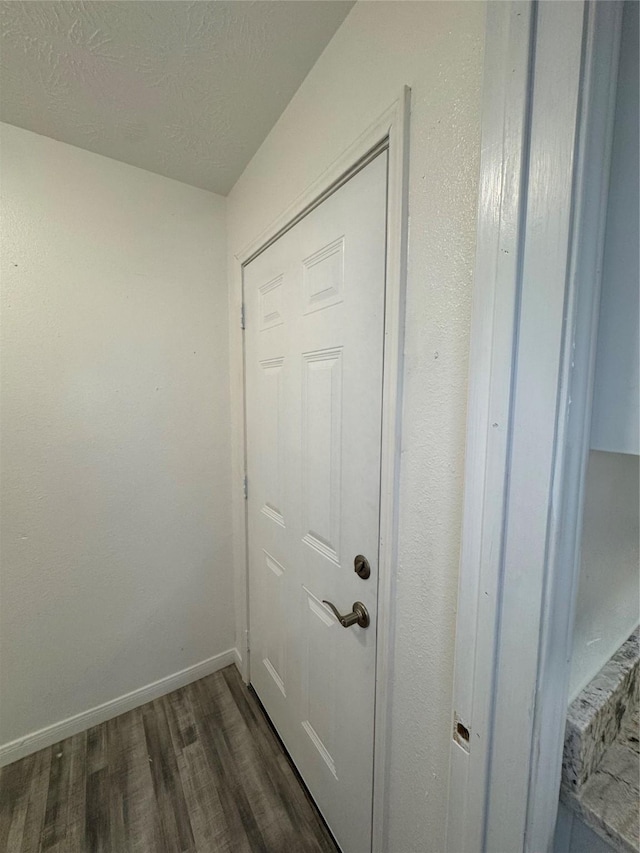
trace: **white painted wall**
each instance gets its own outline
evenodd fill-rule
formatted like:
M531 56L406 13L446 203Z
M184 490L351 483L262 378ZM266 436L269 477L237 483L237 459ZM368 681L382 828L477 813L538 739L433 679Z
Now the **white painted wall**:
M586 686L637 626L640 619L639 563L639 493L640 487L639 456L591 451L587 470L580 574L575 618L569 696L570 702Z
M639 30L640 4L634 0L624 2L616 106L604 252L591 437L592 449L640 454L640 261L638 252L640 208L640 160L639 156L640 114L639 84L640 78L640 37Z
M355 6L228 197L229 271L235 273L234 254L252 241L400 95L404 83L412 87L410 178L410 215L399 547L396 602L397 632L394 665L390 781L390 836L384 848L395 853L444 849L456 605L461 520L472 268L474 259L485 7L480 2L360 2ZM244 568L239 550L235 556L239 646L244 641ZM238 358L232 362L232 389L236 418L242 381ZM239 305L231 304L232 354L239 348ZM242 445L237 420L233 428L235 469L240 478ZM238 542L242 542L241 515L236 503L235 521Z
M2 553L0 645L0 745L210 658L234 645L229 495L228 346L224 198L8 125L1 125L2 276Z

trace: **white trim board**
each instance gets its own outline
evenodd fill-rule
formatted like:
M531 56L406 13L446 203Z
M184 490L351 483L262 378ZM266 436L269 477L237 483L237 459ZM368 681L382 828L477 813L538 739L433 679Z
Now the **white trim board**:
M580 81L580 103L576 129L575 166L572 190L572 216L568 240L564 328L558 385L558 408L555 457L553 462L547 552L547 572L542 609L531 762L531 771L524 851L537 851L543 843L550 847L554 828L549 826L550 817L556 813L571 667L574 617L579 580L586 470L589 456L598 323L616 99L622 19L622 2L587 3L583 31L583 64Z
M373 850L379 853L385 852L386 812L387 805L385 786L388 771L390 683L390 666L393 645L394 575L397 549L398 483L400 463L402 365L408 218L408 193L410 89L405 86L398 99L315 181L273 222L242 251L237 254L231 276L230 315L233 323L243 315L243 266L336 186L376 149L384 143L388 149L387 238L381 478L381 491L374 753L373 816ZM240 413L237 423L238 433L244 436L242 451L237 447L232 460L232 481L234 513L234 556L243 573L240 597L244 604L244 621L238 627L238 634L243 640L241 673L246 682L250 682L250 663L247 537L247 518L244 488L246 473L246 425L244 389L244 360L243 341L239 336L231 341L232 397Z
M11 763L41 749L46 748L58 742L170 693L236 662L237 658L237 650L232 648L173 674L95 707L53 724L47 727L0 746L0 767Z
M453 708L461 733L452 738L447 841L448 853L539 853L550 850L557 811L578 563L584 470L587 458L604 217L610 155L621 3L552 3L515 1L488 5L477 256L474 285L466 472Z
M234 663L236 667L241 675L243 674L243 660L239 650L236 647L233 651L234 655Z
M469 853L482 850L491 710L492 682L499 602L500 542L508 459L508 426L515 331L516 289L521 222L518 211L524 178L532 2L516 3L490 3L487 9L477 241L472 310L463 525L458 603L453 705L456 720L471 734L468 746L463 738L452 739L446 846L448 853Z

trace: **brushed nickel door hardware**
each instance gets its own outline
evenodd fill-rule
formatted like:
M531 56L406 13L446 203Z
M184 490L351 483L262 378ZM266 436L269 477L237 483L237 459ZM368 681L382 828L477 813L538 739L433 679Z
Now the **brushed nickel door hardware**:
M371 572L370 565L366 557L362 555L357 555L354 559L354 570L357 575L362 579L369 579Z
M342 626L347 628L357 623L361 628L367 628L370 623L370 618L367 609L363 603L358 601L354 602L352 606L352 612L344 615L341 615L333 603L324 599L323 603L327 605L332 611Z

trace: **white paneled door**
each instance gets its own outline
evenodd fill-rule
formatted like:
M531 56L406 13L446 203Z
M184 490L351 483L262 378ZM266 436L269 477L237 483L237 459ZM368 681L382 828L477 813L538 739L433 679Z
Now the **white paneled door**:
M251 682L344 853L364 853L371 848L372 797L384 321L387 152L381 153L244 268L245 315ZM331 602L343 618L344 626L327 602Z

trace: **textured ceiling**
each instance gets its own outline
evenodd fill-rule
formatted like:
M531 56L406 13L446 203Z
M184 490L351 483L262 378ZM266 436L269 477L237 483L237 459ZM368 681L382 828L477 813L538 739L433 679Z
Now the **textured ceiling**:
M0 3L0 120L197 186L227 194L354 3L350 2L279 0L244 1L136 0L132 2L75 2L55 0L21 2L16 0Z

